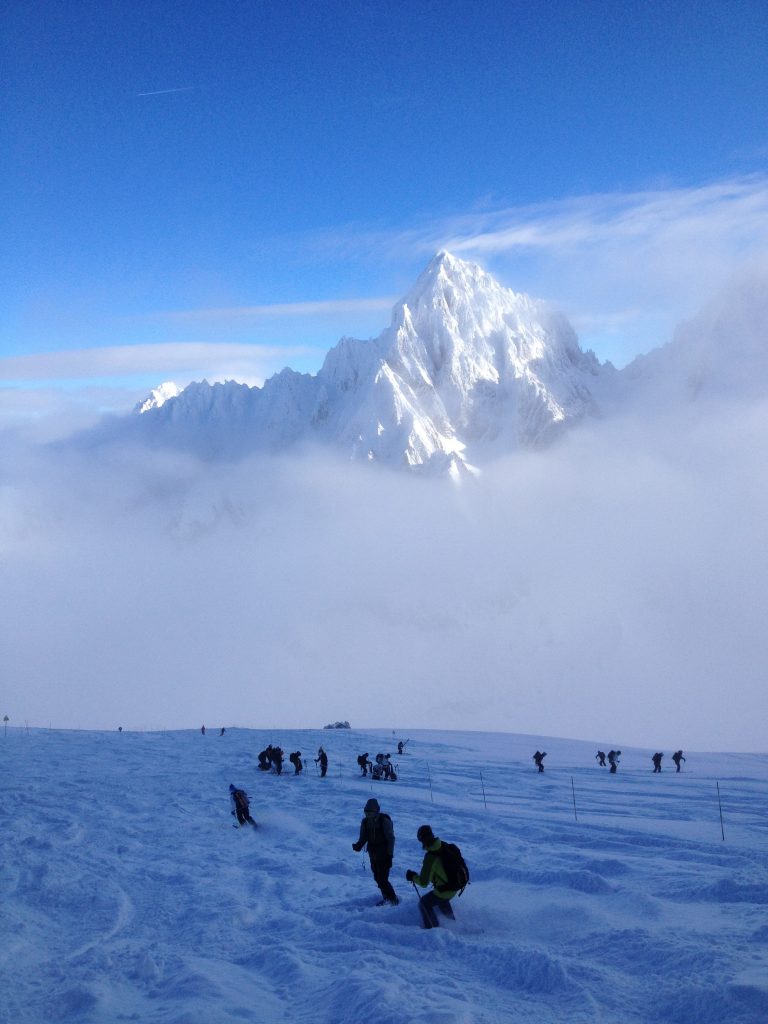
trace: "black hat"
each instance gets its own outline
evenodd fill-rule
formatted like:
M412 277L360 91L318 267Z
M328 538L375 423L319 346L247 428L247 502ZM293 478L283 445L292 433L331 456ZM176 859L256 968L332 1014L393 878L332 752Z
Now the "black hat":
M417 831L417 839L425 848L431 845L436 838L430 826L425 824L419 827Z

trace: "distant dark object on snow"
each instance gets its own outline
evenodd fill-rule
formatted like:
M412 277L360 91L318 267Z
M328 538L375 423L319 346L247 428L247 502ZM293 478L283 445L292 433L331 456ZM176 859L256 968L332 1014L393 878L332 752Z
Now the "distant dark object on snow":
M337 722L324 726L324 729L350 729L351 727L349 721L337 721Z

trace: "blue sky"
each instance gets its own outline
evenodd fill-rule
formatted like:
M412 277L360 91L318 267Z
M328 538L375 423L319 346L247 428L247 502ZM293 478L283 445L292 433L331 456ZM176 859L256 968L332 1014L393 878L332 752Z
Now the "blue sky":
M340 335L375 336L388 322L390 308L440 247L481 263L508 286L552 300L572 317L584 345L619 364L668 339L674 326L738 273L768 260L768 7L762 0L623 2L290 2L191 0L187 3L8 0L0 17L3 202L0 214L0 398L13 415L37 414L75 401L80 409L119 407L161 380L230 376L257 381L284 365L314 371Z

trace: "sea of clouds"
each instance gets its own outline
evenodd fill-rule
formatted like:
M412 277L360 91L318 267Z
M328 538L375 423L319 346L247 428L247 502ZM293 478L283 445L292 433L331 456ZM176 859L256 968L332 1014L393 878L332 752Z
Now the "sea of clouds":
M696 749L765 750L763 673L768 651L763 619L768 575L765 459L768 425L765 402L695 404L650 417L636 413L586 425L547 451L521 453L498 461L462 485L349 462L315 450L293 457L210 464L176 453L113 446L86 452L63 445L39 447L6 437L0 479L0 539L5 713L17 722L90 728L216 725L315 727L340 718L368 727L398 723L435 728L500 729L639 745Z

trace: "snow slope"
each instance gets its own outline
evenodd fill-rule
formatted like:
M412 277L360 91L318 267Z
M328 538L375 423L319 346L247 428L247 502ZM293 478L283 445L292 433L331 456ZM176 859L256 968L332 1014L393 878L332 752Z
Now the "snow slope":
M16 1024L139 1021L149 1024L221 1024L246 1021L300 1024L477 1024L621 1021L626 1024L762 1024L768 1017L768 822L768 758L764 755L688 754L683 772L651 773L650 750L625 750L617 776L597 767L590 743L523 736L424 732L412 735L395 784L360 779L354 755L396 748L395 734L351 731L288 732L230 729L226 732L100 733L9 729L0 743L3 866L0 895L0 1021ZM462 846L474 881L456 904L457 920L429 933L419 927L415 893L402 876L421 862L414 832L423 821ZM364 802L373 792L393 817L397 839L393 877L401 906L380 908L365 856L352 851ZM255 770L255 754L270 740L313 757L320 741L330 754L329 776L320 781L311 760L303 777L266 775ZM231 781L248 788L259 829L233 830L226 789ZM537 747L548 751L545 774L537 775L529 757ZM721 789L725 842L722 838L715 781Z

